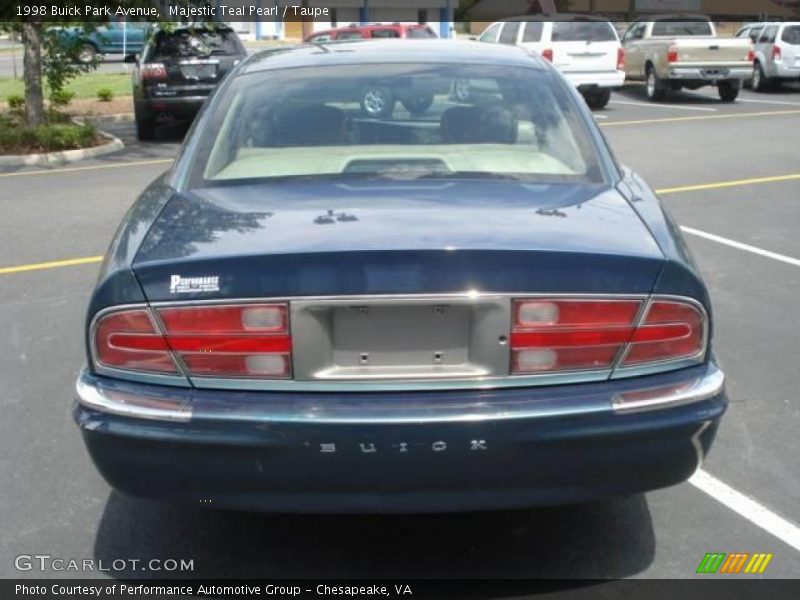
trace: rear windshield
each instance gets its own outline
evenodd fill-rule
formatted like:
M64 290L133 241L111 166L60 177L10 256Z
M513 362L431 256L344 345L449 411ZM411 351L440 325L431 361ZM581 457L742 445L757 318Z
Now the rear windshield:
M553 22L552 42L590 41L601 42L612 41L616 41L616 34L611 24L607 22L589 21L579 22Z
M710 22L703 20L678 20L674 21L658 21L654 23L652 36L667 36L671 37L686 36L709 36L713 35L712 28Z
M782 35L782 41L789 44L794 45L800 45L800 25L792 25L785 28Z
M464 178L509 179L537 182L605 182L605 172L599 164L598 149L569 86L548 70L532 68L442 64L362 64L288 69L245 74L233 80L214 104L199 142L190 183L193 187L228 184L249 180L279 180L290 178L341 180L360 178L402 180Z
M242 54L242 46L233 30L218 30L194 29L171 32L161 31L157 33L154 42L152 53L152 60L162 60L172 58L193 58L214 55Z

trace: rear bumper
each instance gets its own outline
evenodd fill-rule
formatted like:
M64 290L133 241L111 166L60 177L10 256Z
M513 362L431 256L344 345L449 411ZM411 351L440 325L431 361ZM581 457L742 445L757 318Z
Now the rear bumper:
M562 74L572 85L576 87L582 92L589 91L593 89L619 89L624 85L625 79L625 71L611 71L609 72L596 72L576 73L566 72Z
M207 96L195 96L173 97L166 96L164 97L148 98L144 99L139 102L140 110L155 116L162 114L168 115L177 118L193 118L200 111Z
M109 380L81 373L74 415L93 461L110 484L125 493L214 507L287 512L426 512L500 509L581 502L645 491L679 483L690 477L709 448L726 405L722 374L713 363L676 372L634 379L554 387L452 392L343 394L252 392L179 389ZM624 393L663 402L625 412L616 411L612 404ZM141 400L148 408L133 417Z
M791 66L784 63L773 62L770 74L771 77L790 80L796 79L800 79L800 66Z
M668 79L677 80L705 81L709 83L726 80L744 80L752 77L752 66L745 67L706 68L690 67L670 67L667 72Z

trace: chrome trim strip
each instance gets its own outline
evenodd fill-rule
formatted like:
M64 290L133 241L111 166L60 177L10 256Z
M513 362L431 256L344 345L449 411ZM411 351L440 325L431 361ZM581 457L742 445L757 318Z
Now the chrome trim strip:
M261 423L334 424L406 424L480 422L519 419L557 417L614 412L620 415L656 409L663 409L710 399L722 392L724 385L724 374L711 362L703 375L694 374L687 378L690 387L677 393L656 396L637 403L627 402L624 408L613 405L619 394L590 389L581 390L568 398L550 398L541 392L530 398L522 398L466 401L436 405L422 398L416 403L404 400L390 405L379 403L359 403L357 396L343 404L320 403L318 399L276 398L270 402L237 403L236 392L229 391L229 398L214 398L214 392L196 390L194 401L188 401L189 393L152 390L147 390L137 397L123 388L116 390L114 383L97 385L85 371L81 373L76 384L77 400L80 405L101 412L128 417L174 422L201 421L237 421ZM667 387L667 385L641 389L633 388L621 393L634 394ZM204 409L199 408L210 399L216 404ZM151 406L154 401L168 406L162 408Z
M637 393L647 393L647 388L640 391L635 390L616 394L612 397L612 406L617 413L627 413L666 408L697 402L711 398L723 392L725 376L721 370L717 369L697 380L690 388L673 393L667 393L636 401L624 401L622 398L624 394ZM660 388L649 388L656 393Z
M78 403L83 406L106 413L129 417L145 419L184 422L190 421L192 416L192 407L185 402L161 398L136 397L130 394L119 393L114 397L107 391L86 383L80 375L76 383L76 395ZM158 408L146 405L148 400L157 400L161 403L173 405L169 408ZM125 396L131 401L125 402ZM141 402L136 401L140 398Z

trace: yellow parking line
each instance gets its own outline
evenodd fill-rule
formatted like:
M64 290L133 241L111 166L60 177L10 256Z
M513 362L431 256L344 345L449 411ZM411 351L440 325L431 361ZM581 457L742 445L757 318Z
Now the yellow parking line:
M780 182L785 181L800 180L800 173L777 176L755 178L743 179L712 183L666 188L656 190L656 193L660 195L683 193L697 191L718 189L751 185Z
M11 177L37 175L60 173L106 169L119 168L159 164L172 163L174 159L153 159L155 160L137 161L131 161L108 164L100 165L95 165L67 168L47 169L31 171L25 171L10 173L0 173L0 178L5 177Z
M756 117L789 115L800 114L800 110L790 110L786 111L776 111L745 113L738 113L718 115L689 116L685 117L673 117L650 119L619 121L610 121L599 124L600 127L610 127L634 125L645 124L664 123L685 122L711 120L730 119Z
M91 256L89 257L78 258L63 260L21 265L17 266L0 268L0 275L12 274L31 271L54 268L72 266L102 262L103 256Z

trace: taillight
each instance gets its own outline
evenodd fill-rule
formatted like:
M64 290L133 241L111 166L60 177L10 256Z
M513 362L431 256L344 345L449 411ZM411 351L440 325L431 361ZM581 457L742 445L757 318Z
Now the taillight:
M107 314L99 319L94 327L93 340L94 358L96 365L128 370L166 374L179 374L178 370L166 342L155 326L147 309L131 309Z
M548 49L544 49L541 53L541 56L546 60L550 62L553 62L554 56L553 50L550 48L546 48Z
M623 48L619 48L617 54L617 70L625 70L625 51Z
M98 365L139 371L157 371L163 373L178 373L173 356L181 362L189 375L218 377L288 378L291 374L291 337L289 332L288 313L286 304L244 304L238 305L170 307L159 308L156 312L163 326L163 334L155 328L146 309L137 309L112 313L101 318L95 326L95 355Z
M639 300L518 299L514 301L511 340L511 373L516 375L570 371L611 369L622 356L621 365L626 367L698 356L703 353L706 341L706 326L704 314L692 304L674 300L657 300L650 303L644 316L639 318L642 304Z
M705 317L696 306L682 302L657 300L651 303L644 318L632 337L630 345L621 366L631 366L639 364L691 357L703 352L705 344Z
M671 46L668 48L667 59L668 63L673 63L678 62L679 59L678 54L678 50L676 46Z
M776 45L774 45L772 51L772 56L773 60L781 60L782 56L782 52L780 47Z
M750 62L754 62L755 58L755 53L753 49L750 49L746 58L747 61Z
M167 73L165 65L162 63L146 63L141 66L140 73L141 79L146 80L161 80L167 78Z

